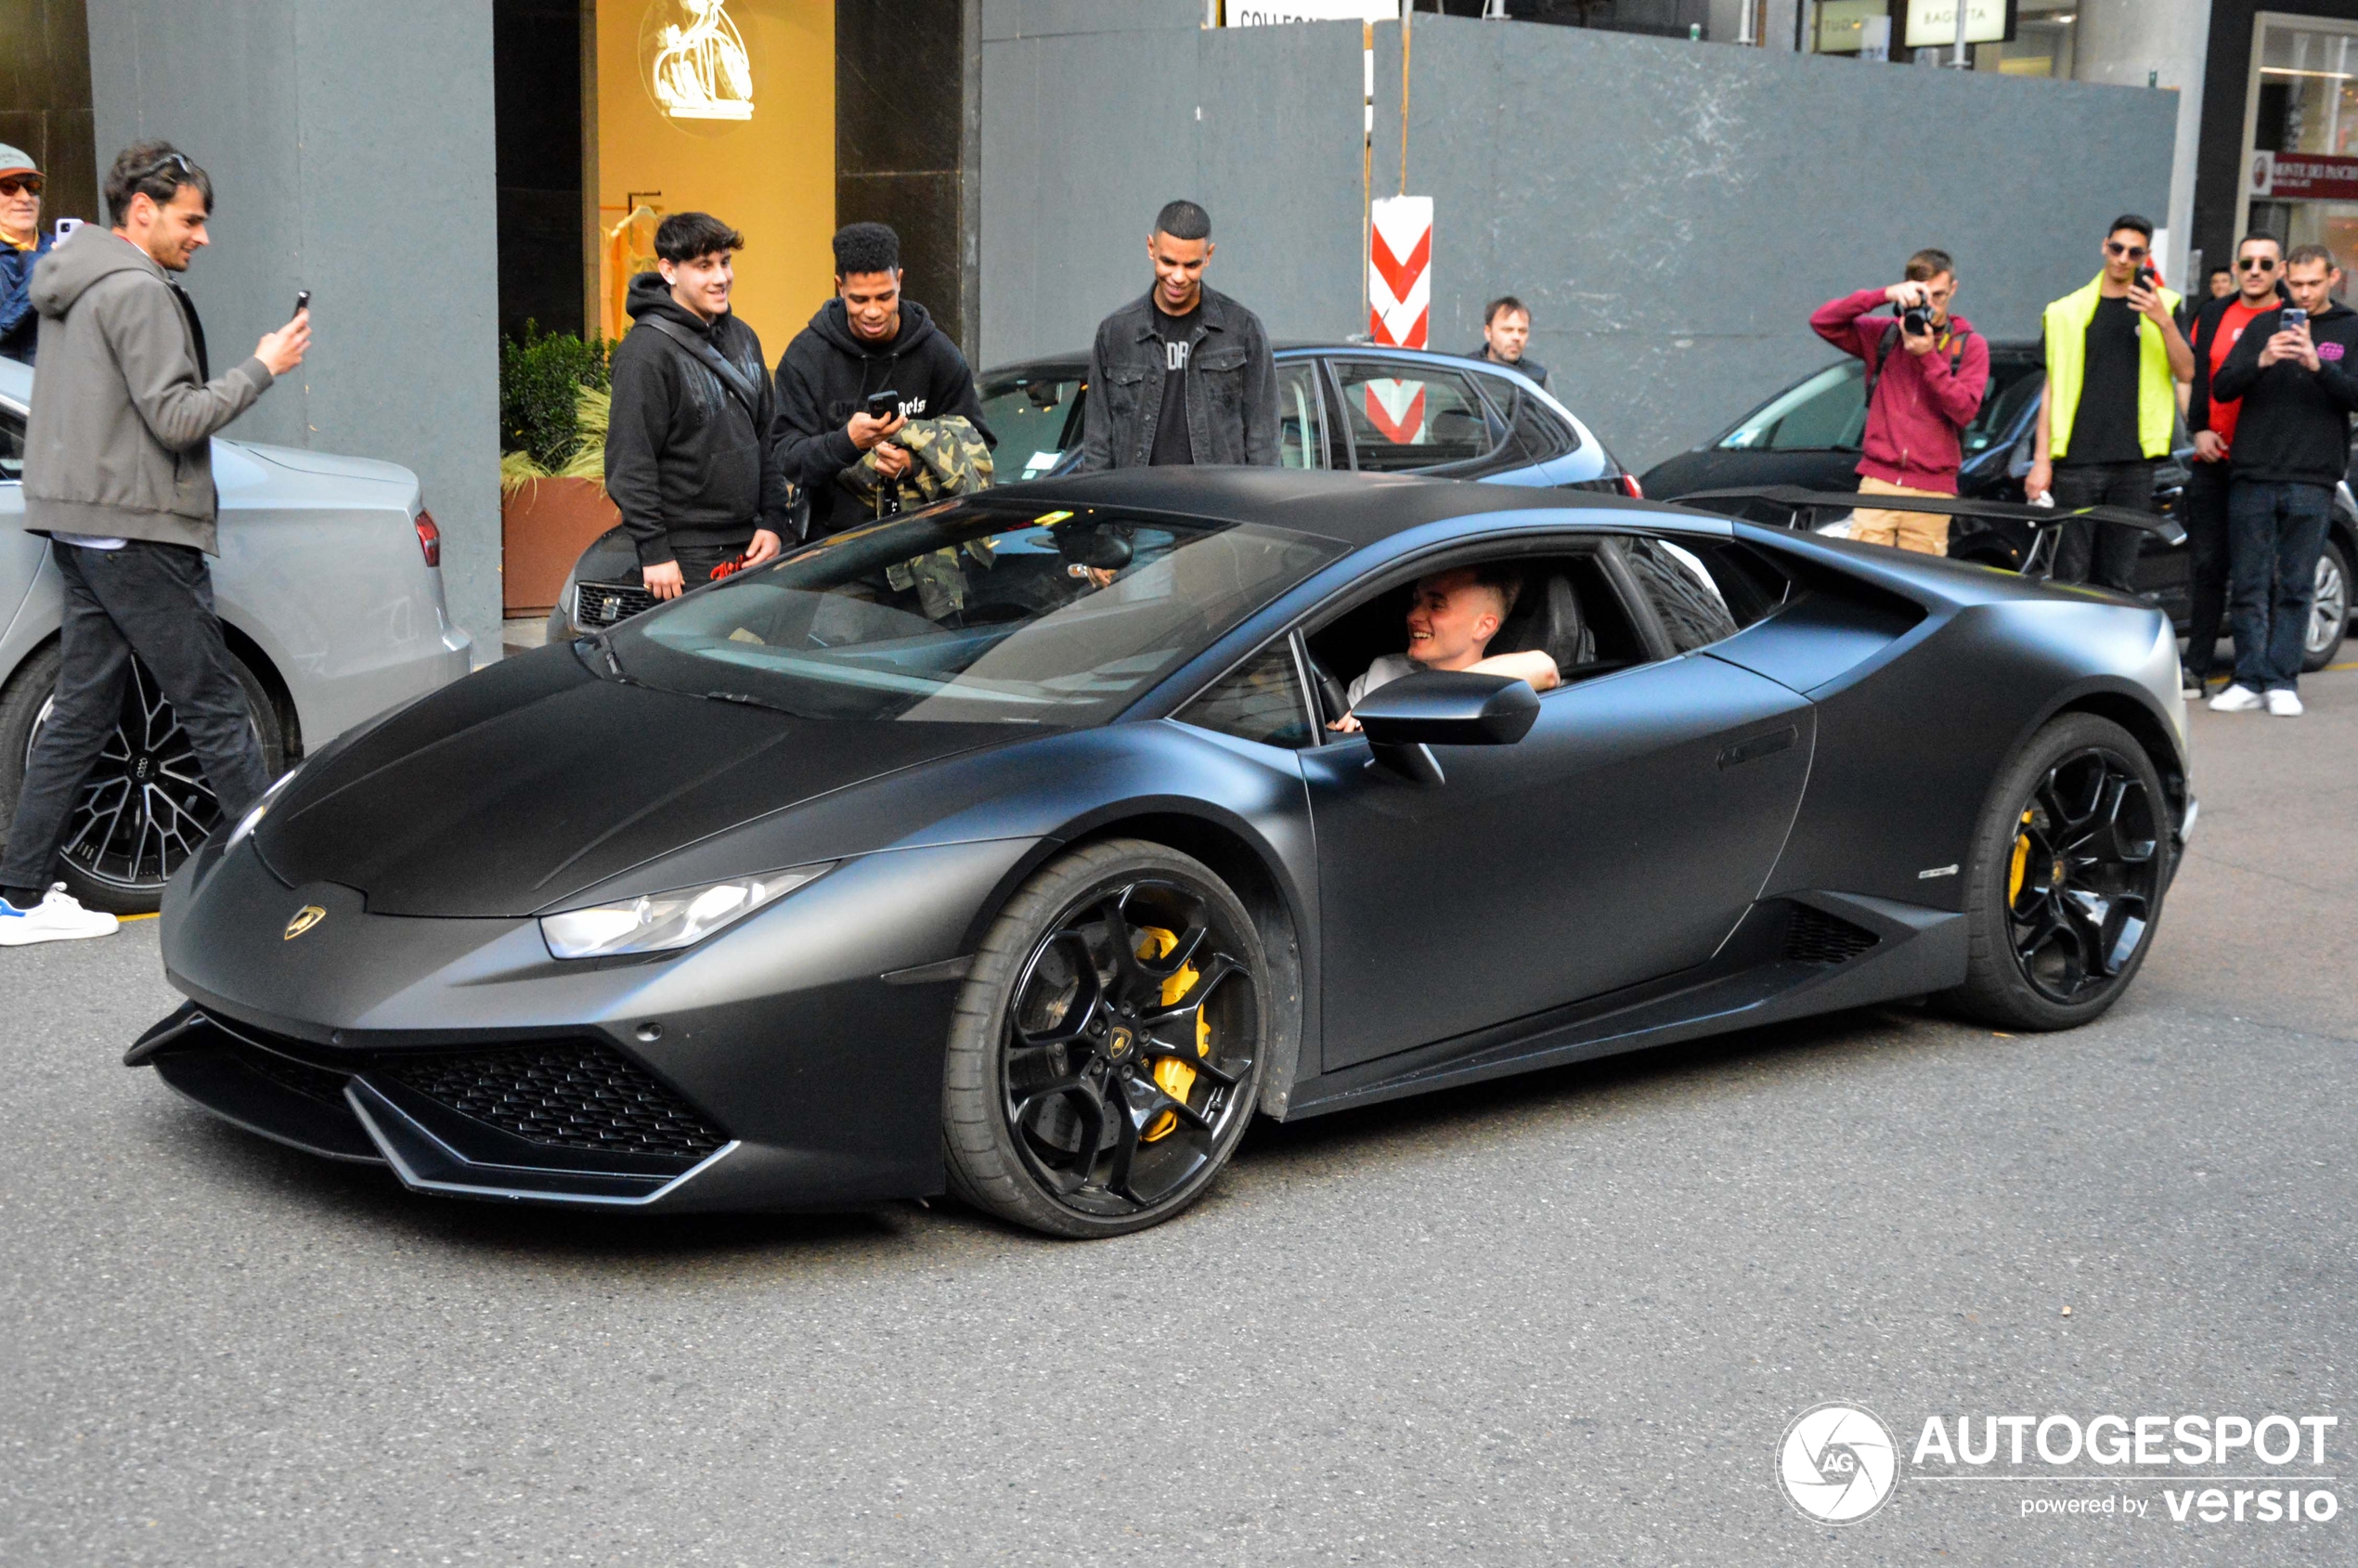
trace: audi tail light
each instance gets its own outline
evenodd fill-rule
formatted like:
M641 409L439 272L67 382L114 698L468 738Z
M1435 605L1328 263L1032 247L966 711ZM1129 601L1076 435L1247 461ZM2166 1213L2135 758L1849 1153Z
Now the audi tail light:
M426 565L430 568L438 569L440 564L441 539L439 529L430 513L421 510L414 520L417 537Z
M1640 483L1635 474L1624 472L1619 478L1623 491L1631 499L1645 499Z

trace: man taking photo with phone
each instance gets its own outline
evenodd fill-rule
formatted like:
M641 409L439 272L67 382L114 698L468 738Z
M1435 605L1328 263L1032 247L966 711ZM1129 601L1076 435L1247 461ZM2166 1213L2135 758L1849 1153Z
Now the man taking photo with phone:
M2025 479L2026 495L2068 509L2105 504L2151 512L2157 466L2170 452L2178 413L2176 384L2194 376L2194 354L2174 317L2181 297L2163 287L2151 261L2153 225L2132 213L2114 219L2105 242L2103 269L2090 285L2047 305L2043 317L2046 378L2034 440L2034 461ZM2052 580L2066 583L2094 581L2125 592L2131 590L2143 533L2131 525L2074 520L2062 525Z
M65 596L55 704L30 757L0 867L0 947L111 934L115 916L84 910L51 880L60 833L100 750L116 732L132 657L150 669L192 744L227 822L243 816L268 784L242 685L234 671L215 612L206 555L216 552L216 497L210 466L210 439L302 360L310 340L307 310L260 340L252 356L213 378L195 307L172 279L207 242L213 192L208 175L167 142L144 141L123 150L104 180L112 233L80 235L45 258L32 276L32 301L41 316L40 380L30 414L22 484L26 531L46 536Z
M758 336L731 311L733 253L743 246L743 235L708 213L679 213L665 217L654 235L658 271L632 279L626 302L635 324L615 351L611 368L612 404L604 457L606 486L636 547L642 584L662 601L781 553L787 501L771 435L776 408Z
M1901 281L1882 289L1867 289L1826 303L1810 318L1819 336L1865 363L1867 421L1858 472L1861 496L1952 497L1957 493L1963 433L1979 410L1989 378L1989 346L1965 319L1950 313L1957 284L1953 261L1946 252L1925 248L1909 258ZM1861 507L1852 514L1851 538L1931 554L1946 554L1950 519L1921 512Z
M2285 258L2285 283L2291 302L2255 317L2210 381L2214 398L2241 400L2229 465L2229 604L2235 648L2235 681L2209 704L2218 712L2248 711L2264 706L2272 715L2294 718L2304 711L2297 692L2321 554L2336 486L2349 462L2350 416L2358 410L2358 378L2352 373L2358 350L2358 316L2332 297L2342 276L2326 246L2296 246Z
M811 533L839 532L867 520L861 503L837 480L873 450L876 475L888 482L906 474L914 458L890 440L911 420L963 416L989 446L997 444L984 420L970 368L955 343L939 329L924 305L906 297L897 233L883 223L855 223L839 229L834 240L836 292L790 343L774 372L779 417L775 437L783 469L810 496Z
M2208 298L2193 320L2194 374L2185 415L2196 447L2179 512L2188 537L2191 603L2188 646L2182 671L2187 695L2203 695L2215 661L2227 589L2231 451L2241 402L2214 396L2212 380L2255 319L2274 310L2280 300L2282 244L2274 235L2252 234L2239 243L2234 274L2237 286L2225 296Z

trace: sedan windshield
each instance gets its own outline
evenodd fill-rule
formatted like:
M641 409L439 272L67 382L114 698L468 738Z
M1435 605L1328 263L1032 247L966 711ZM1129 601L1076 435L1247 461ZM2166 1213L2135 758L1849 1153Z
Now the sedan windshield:
M1344 551L1343 545L1269 527L1157 519L1092 509L1017 512L987 503L957 502L857 530L647 612L612 631L610 674L663 690L770 706L807 718L1088 726L1108 719L1251 612Z

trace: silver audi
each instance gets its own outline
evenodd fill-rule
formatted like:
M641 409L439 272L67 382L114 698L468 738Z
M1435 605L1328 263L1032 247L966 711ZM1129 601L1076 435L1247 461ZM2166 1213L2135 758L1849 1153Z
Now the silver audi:
M414 473L393 463L216 438L212 460L219 498L219 558L213 564L217 607L269 771L273 776L346 729L466 674L472 663L472 639L449 622L439 566L440 538ZM218 811L191 746L149 674L136 663L119 731L96 767L64 834L62 875L84 904L127 914L155 910L170 875L215 825ZM21 466L33 370L15 361L0 360L0 835L6 834L30 753L49 711L59 665L60 585L46 539L22 531Z

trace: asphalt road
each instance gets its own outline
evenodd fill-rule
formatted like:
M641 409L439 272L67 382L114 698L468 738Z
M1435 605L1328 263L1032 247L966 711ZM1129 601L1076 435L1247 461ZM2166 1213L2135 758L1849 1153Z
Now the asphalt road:
M1208 1201L1165 1228L1111 1244L1046 1244L941 1205L856 1217L629 1223L419 1199L379 1173L318 1162L224 1128L117 1061L129 1039L171 1006L149 922L110 941L0 953L0 1563L1306 1563L2338 1562L2358 1562L2357 1279L2352 1108L2357 1104L2358 671L2312 680L2308 719L2196 716L2201 828L2140 983L2102 1024L2065 1036L2009 1038L1901 1009L1849 1015L1253 1134ZM2084 1460L1944 1482L1913 1466L1881 1513L1840 1531L1805 1521L1775 1480L1781 1437L1806 1407L1841 1398L1867 1405L1911 1447L1926 1417L2334 1414L2322 1466L2232 1465L2133 1483ZM2162 1488L2250 1473L2333 1475L2338 1518L2293 1524L2172 1523ZM2106 1499L2147 1514L2024 1515L2037 1500Z

